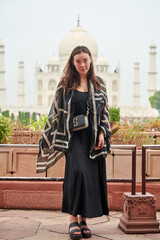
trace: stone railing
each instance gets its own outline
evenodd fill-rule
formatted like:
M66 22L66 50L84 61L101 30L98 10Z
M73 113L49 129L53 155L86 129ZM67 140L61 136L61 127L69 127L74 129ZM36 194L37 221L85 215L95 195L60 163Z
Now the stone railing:
M18 177L45 177L46 173L36 173L36 164L38 152L38 145L20 144L0 144L0 177L5 177L9 176ZM107 178L131 178L132 164L132 159L131 150L126 150L116 149L111 152L106 159L107 170ZM147 150L146 155L147 153L146 162L146 172L147 176L152 177L160 177L159 158L160 160L160 150ZM48 177L64 177L65 158L61 158L54 166L47 170L47 178ZM136 182L141 182L142 177L141 162L142 154L141 150L136 150Z

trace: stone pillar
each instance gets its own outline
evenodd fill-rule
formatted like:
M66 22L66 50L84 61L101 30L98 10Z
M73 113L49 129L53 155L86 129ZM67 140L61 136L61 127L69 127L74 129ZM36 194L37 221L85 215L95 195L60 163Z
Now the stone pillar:
M155 233L160 231L159 228L159 223L156 219L156 204L154 195L147 193L144 196L140 193L135 194L137 195L133 195L129 193L124 193L123 200L123 204L122 217L121 215L120 220L119 227L126 233Z
M156 44L154 43L153 42L150 46L150 50L149 55L150 53L149 66L149 70L148 75L149 73L148 80L148 104L150 107L150 103L149 100L150 96L153 96L155 92L157 89L157 80L156 63Z
M24 62L22 58L19 62L19 70L18 85L18 106L22 107L23 106L25 105L24 98L25 97L24 90Z
M6 95L5 80L5 74L4 59L4 53L5 55L4 47L5 47L3 43L1 41L0 43L0 107L2 107L6 105Z
M134 73L134 86L133 101L133 106L135 107L139 107L140 105L140 87L139 72L139 62L137 62L139 61L135 62Z

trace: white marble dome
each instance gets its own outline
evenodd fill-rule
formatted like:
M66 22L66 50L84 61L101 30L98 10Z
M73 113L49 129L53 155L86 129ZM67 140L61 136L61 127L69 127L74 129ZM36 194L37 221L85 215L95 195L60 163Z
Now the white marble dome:
M109 65L105 57L103 56L101 56L97 58L96 65Z
M61 41L59 45L59 55L60 59L68 58L70 55L73 49L78 46L81 45L88 47L91 52L93 58L96 59L98 54L98 46L96 41L88 32L78 25L65 36Z
M47 64L48 65L59 65L59 58L57 56L53 56L49 58Z

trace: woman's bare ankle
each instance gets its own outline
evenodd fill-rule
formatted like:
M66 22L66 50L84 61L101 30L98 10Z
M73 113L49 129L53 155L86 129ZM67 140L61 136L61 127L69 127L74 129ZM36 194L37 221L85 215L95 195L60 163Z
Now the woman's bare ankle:
M83 221L87 222L86 221L86 218L85 218L80 215L78 216L79 222L79 223Z
M78 217L76 216L70 215L70 223L74 222L78 222Z

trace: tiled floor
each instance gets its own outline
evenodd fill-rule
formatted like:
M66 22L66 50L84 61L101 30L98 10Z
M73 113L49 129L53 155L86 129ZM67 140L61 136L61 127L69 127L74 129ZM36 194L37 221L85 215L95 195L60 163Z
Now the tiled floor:
M0 240L14 240L18 239L29 240L66 240L70 239L68 233L68 215L57 211L30 210L8 210L0 209ZM160 233L152 234L126 234L118 228L119 218L122 212L110 212L110 216L107 217L105 216L97 218L88 219L87 222L93 233L91 240L104 240L106 239L111 240L146 240L160 240ZM160 211L157 214L157 220L160 221Z

